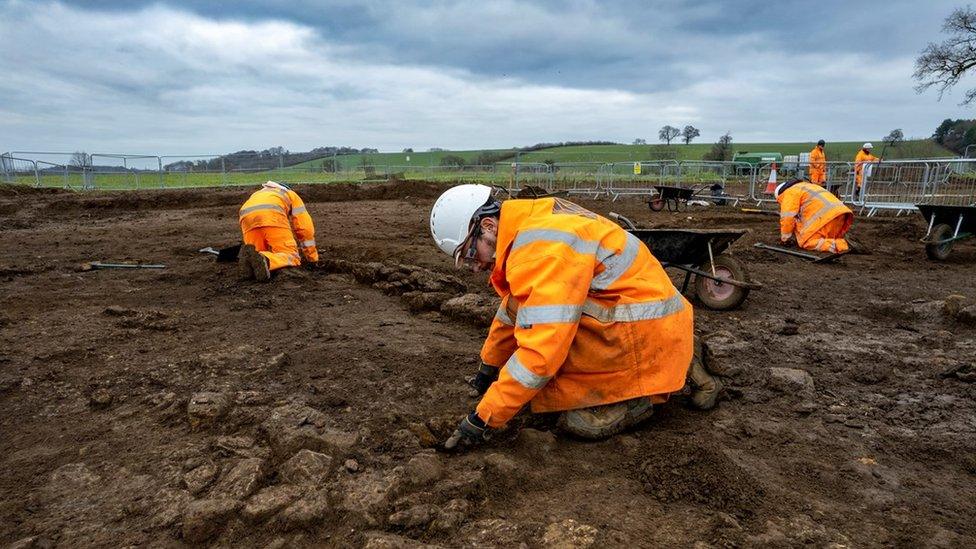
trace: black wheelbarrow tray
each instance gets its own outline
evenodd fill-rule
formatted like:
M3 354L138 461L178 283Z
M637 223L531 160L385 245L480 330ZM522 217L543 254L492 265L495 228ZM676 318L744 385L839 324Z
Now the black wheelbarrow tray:
M686 272L681 290L684 294L688 288L691 276L695 274L695 289L699 299L707 308L715 310L727 310L737 308L746 298L751 289L760 289L762 285L751 281L745 266L741 261L724 252L749 230L699 229L628 229L628 231L644 242L665 268L675 268Z
M916 208L920 211L928 224L928 230L925 236L920 241L926 245L926 253L929 258L935 260L944 260L948 258L953 246L956 242L970 238L976 237L976 205L966 206L957 206L922 204L916 204Z
M651 196L648 200L648 206L653 211L661 211L666 205L669 211L680 211L680 206L687 203L700 189L676 186L658 185L654 185L657 194Z

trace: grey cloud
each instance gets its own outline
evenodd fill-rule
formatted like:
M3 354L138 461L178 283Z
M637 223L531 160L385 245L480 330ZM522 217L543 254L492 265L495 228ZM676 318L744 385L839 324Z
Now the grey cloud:
M951 7L943 2L862 3L867 25L847 3L835 2L651 2L422 3L336 2L326 5L298 0L290 2L181 3L97 2L66 4L6 2L0 26L0 148L49 147L102 147L186 153L263 147L279 143L293 149L329 144L359 144L394 150L407 146L500 147L552 140L653 138L663 123L699 125L707 141L730 129L737 141L825 138L835 140L879 136L896 126L913 135L925 135L941 118L966 114L948 99L942 103L911 91L911 60Z

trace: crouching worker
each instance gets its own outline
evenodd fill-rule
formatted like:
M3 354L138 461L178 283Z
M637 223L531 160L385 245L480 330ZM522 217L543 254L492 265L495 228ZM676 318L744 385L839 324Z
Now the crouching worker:
M683 388L689 375L696 389L692 399L696 407L713 408L721 385L704 368L695 351L692 307L675 288L661 266L641 241L614 223L561 198L513 199L500 203L491 196L491 188L481 185L461 185L442 193L431 211L431 232L439 248L454 257L456 265L490 273L490 283L503 299L481 351L482 367L472 383L483 396L475 411L468 415L443 446L451 451L484 442L492 430L503 426L528 403L534 413L560 412L559 427L588 440L608 437L651 416L654 404L663 403L670 394Z
M314 237L314 227L312 219L298 194L279 183L268 181L248 198L239 210L239 219L244 242L239 255L239 275L242 280L253 279L260 281L268 281L272 271L283 268L300 266L304 255L305 260L313 263L318 261L318 253Z
M865 251L860 244L845 236L853 223L854 217L853 212L828 190L804 180L793 180L776 186L774 195L780 206L780 239L783 244L795 238L797 245L806 250L835 253L861 253Z

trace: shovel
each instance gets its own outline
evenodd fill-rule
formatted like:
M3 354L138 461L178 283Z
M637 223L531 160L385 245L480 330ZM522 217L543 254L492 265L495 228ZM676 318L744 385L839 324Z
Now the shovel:
M198 250L197 252L211 254L217 256L217 262L233 262L237 260L240 251L241 245L237 244L229 247L223 248L219 250L209 246Z
M774 252L802 258L815 263L826 263L833 262L845 254L842 253L833 253L826 256L819 256L814 254L802 252L785 248L767 245L762 243L755 243L754 247Z

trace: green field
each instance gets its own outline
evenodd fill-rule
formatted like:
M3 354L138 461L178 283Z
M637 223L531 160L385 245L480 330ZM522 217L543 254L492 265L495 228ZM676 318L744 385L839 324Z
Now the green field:
M363 159L366 158L368 165L377 166L387 166L420 167L439 166L442 158L448 155L462 157L467 164L473 163L479 155L485 152L500 154L511 154L514 158L514 150L491 149L483 150L447 151L418 152L414 153L380 153L364 155L359 154L335 156L335 158L341 170L350 170L361 169L363 165ZM330 156L290 166L292 168L320 168L324 160L328 160L334 158Z
M286 183L315 183L383 181L394 175L402 179L419 179L448 182L474 182L507 184L514 174L510 164L517 157L514 150L491 150L447 151L339 156L340 173L323 172L321 159L285 168L265 171L199 172L94 172L87 175L87 188L111 190L233 186L238 185L256 185L270 179ZM558 183L563 185L600 179L610 174L616 178L632 174L632 162L654 160L670 157L685 161L699 160L712 146L708 143L686 145L613 145L557 147L517 154L521 166L518 180L535 184ZM911 140L887 152L886 159L952 157L952 153L929 140ZM813 148L814 143L767 143L763 144L733 144L734 151L779 152L785 155L806 152ZM80 173L40 172L40 186L86 189L86 178ZM448 155L460 156L470 164L483 152L508 153L508 158L485 168L468 165L462 168L440 166L441 159ZM851 161L862 142L828 143L826 153L830 161ZM721 173L691 168L682 171L682 179L694 182L709 181L728 177ZM7 177L6 181L28 185L38 184L32 174ZM664 177L652 167L636 179ZM559 165L551 174L544 162L553 162ZM623 163L611 167L606 164Z
M518 153L513 149L500 149L404 153L383 153L363 155L343 155L335 158L341 170L360 170L364 164L374 166L397 166L401 171L440 165L441 159L448 155L460 156L470 165L484 151L506 156L505 162L514 161L517 155L520 162L588 163L593 162L631 162L639 160L656 160L673 157L678 160L701 160L712 147L712 143L693 143L689 145L606 145L556 147L537 151ZM954 157L954 153L929 140L907 140L896 148L889 148L885 154L886 159ZM733 151L764 152L777 152L788 155L808 152L815 146L815 142L801 143L732 143ZM864 141L828 143L825 149L829 161L851 161ZM293 168L321 168L324 158L295 165ZM876 145L875 154L880 154L882 146L880 140Z

